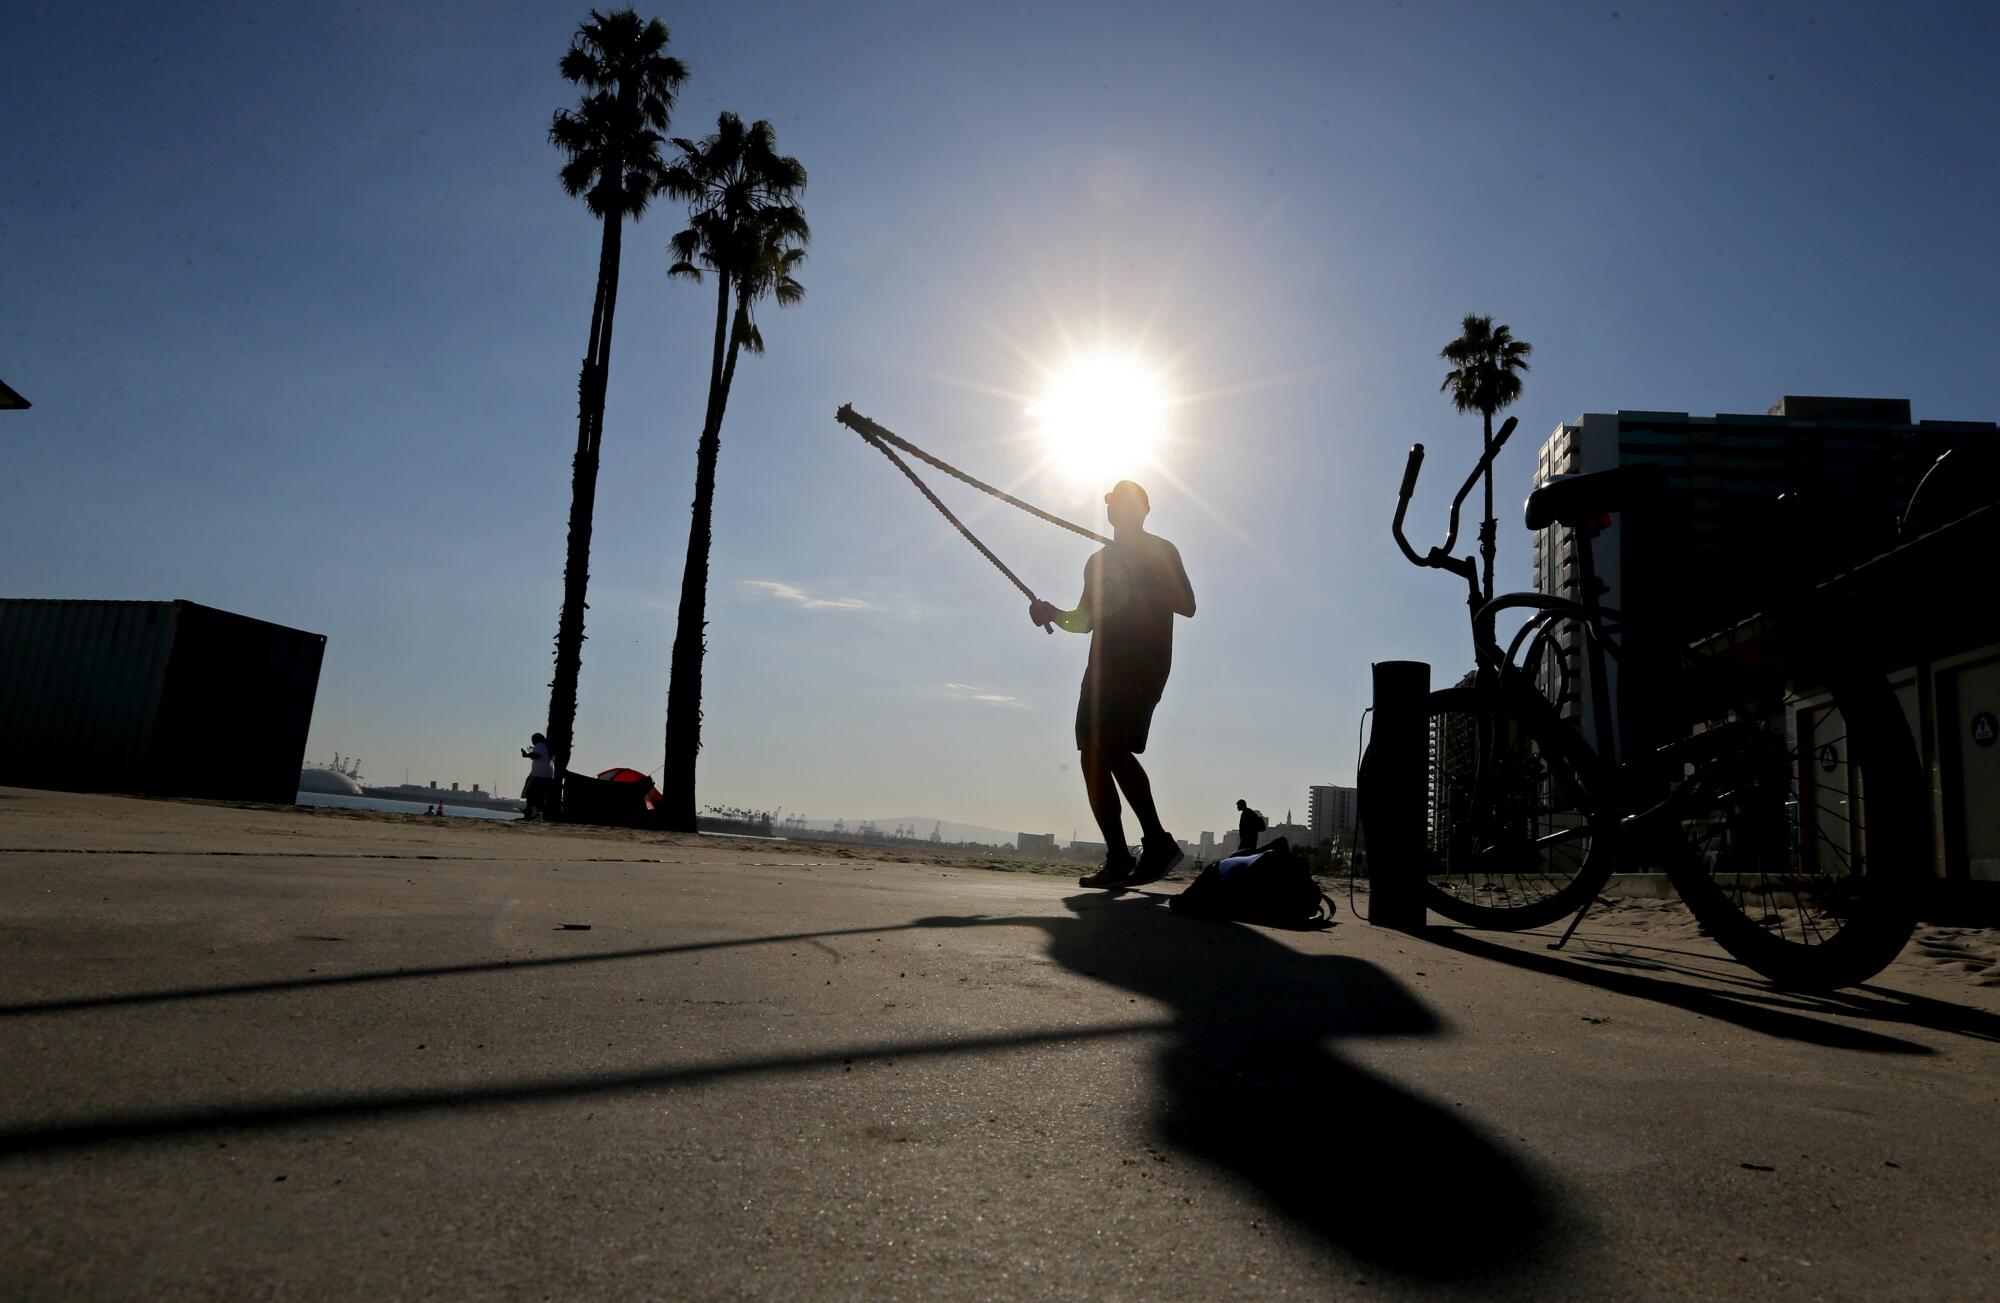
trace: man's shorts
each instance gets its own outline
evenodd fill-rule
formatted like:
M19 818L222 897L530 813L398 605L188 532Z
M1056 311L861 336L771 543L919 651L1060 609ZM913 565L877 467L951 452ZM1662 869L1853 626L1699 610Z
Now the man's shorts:
M1100 677L1087 672L1081 688L1076 719L1076 745L1080 751L1143 753L1146 747L1152 716L1165 686L1129 680L1099 681Z

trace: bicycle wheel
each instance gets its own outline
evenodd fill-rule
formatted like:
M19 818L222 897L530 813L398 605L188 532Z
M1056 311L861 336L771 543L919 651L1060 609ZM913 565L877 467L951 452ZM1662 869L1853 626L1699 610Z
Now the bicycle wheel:
M1596 758L1582 738L1562 722L1543 698L1526 688L1506 685L1494 692L1462 685L1433 692L1429 705L1431 760L1427 844L1431 859L1424 888L1427 907L1455 921L1482 928L1513 930L1542 926L1573 913L1595 898L1611 872L1613 819L1596 813Z
M1914 930L1916 885L1929 869L1929 813L1922 772L1902 707L1886 675L1843 669L1822 675L1828 685L1802 694L1781 681L1768 650L1774 636L1742 625L1706 654L1710 661L1685 750L1683 783L1675 802L1686 841L1666 866L1685 902L1718 943L1747 965L1787 988L1825 990L1865 982L1894 960Z

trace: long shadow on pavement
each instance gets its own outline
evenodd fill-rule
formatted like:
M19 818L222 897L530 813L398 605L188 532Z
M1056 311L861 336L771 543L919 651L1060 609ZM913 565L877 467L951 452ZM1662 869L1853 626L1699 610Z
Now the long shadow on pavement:
M909 924L884 927L863 927L726 939L609 951L592 951L579 954L517 958L265 980L252 982L34 1000L0 1005L0 1017L23 1017L96 1009L221 998L485 973L527 971L542 968L576 966L855 935L872 935L911 928Z
M1800 1001L1766 988L1736 990L1717 986L1715 974L1647 958L1583 952L1573 957L1484 939L1456 927L1431 927L1416 936L1457 953L1562 979L1618 994L1672 1006L1766 1035L1838 1049L1904 1055L1930 1055L1937 1052L1927 1045L1852 1025L1854 1015L1989 1038L1996 1021L1992 1015L1918 997L1897 997L1905 1002L1901 1008L1851 994ZM1657 975L1674 972L1694 980L1680 981ZM1834 1017L1805 1016L1821 1012Z
M1254 928L1174 917L1155 894L1115 897L1093 892L1067 898L1067 918L925 919L926 925L1031 924L1048 932L1051 958L1070 969L1172 1007L1172 1036L1158 1059L1161 1108L1154 1125L1162 1139L1234 1176L1281 1213L1357 1259L1413 1277L1438 1281L1498 1281L1530 1268L1545 1269L1584 1233L1585 1218L1466 1117L1343 1060L1325 1044L1343 1037L1435 1035L1440 1021L1391 976L1372 963L1348 956L1303 953Z
M861 1046L633 1071L315 1095L69 1119L0 1129L0 1161L115 1144L614 1094L787 1072L833 1069L858 1060L907 1060L1142 1035L1166 1036L1158 1061L1159 1110L1153 1124L1164 1141L1233 1177L1280 1213L1352 1258L1423 1281L1495 1282L1549 1267L1586 1234L1586 1218L1463 1115L1345 1061L1326 1046L1341 1037L1435 1035L1439 1020L1381 968L1353 957L1303 953L1255 929L1174 918L1155 896L1112 897L1092 892L1067 899L1068 914L1051 918L956 916L822 934L880 934L901 929L1031 925L1045 930L1055 962L1170 1007L1170 1020ZM40 1002L6 1010L20 1014L456 973L600 961L801 939L810 933L506 963L470 965Z
M1712 961L1713 956L1614 942L1599 942L1577 954L1579 961L1607 967L1689 977L1725 987L1728 998L1775 1009L1917 1027L1978 1040L2000 1041L2000 1014L1977 1007L1877 985L1867 985L1826 992L1785 991L1746 969L1736 974L1717 973L1712 967L1674 961L1673 955Z

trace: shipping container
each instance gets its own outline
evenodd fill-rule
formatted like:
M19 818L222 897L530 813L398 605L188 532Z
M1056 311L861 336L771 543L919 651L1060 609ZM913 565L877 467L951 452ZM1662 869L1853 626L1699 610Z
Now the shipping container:
M295 799L325 646L326 637L189 602L93 601L0 599L0 784L290 803Z

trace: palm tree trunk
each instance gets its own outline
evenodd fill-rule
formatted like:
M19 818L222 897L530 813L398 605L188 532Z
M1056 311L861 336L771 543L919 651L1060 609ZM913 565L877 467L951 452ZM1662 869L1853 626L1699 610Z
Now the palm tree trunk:
M742 334L728 331L729 285L727 275L719 275L717 321L709 396L703 430L698 444L696 484L670 670L664 761L660 782L662 823L672 831L697 831L696 768L700 745L703 658L705 654L706 596L712 538L712 511L721 426Z
M622 236L621 218L607 214L601 243L599 273L587 353L579 376L579 422L577 448L574 458L562 605L555 642L555 670L551 685L547 738L553 762L559 774L567 767L572 749L584 628L595 493L608 373L609 348L616 303Z
M1482 586L1484 599L1490 603L1494 595L1494 580L1493 571L1496 549L1495 522L1493 500L1493 468L1491 462L1493 451L1491 411L1482 411L1483 423L1483 450L1485 470L1483 478L1484 506L1480 535L1480 549L1482 560Z
M749 327L749 320L746 303L739 301L732 326L726 362L721 376L720 393L716 414L716 424L719 432L723 413L732 390L734 373L744 337Z

